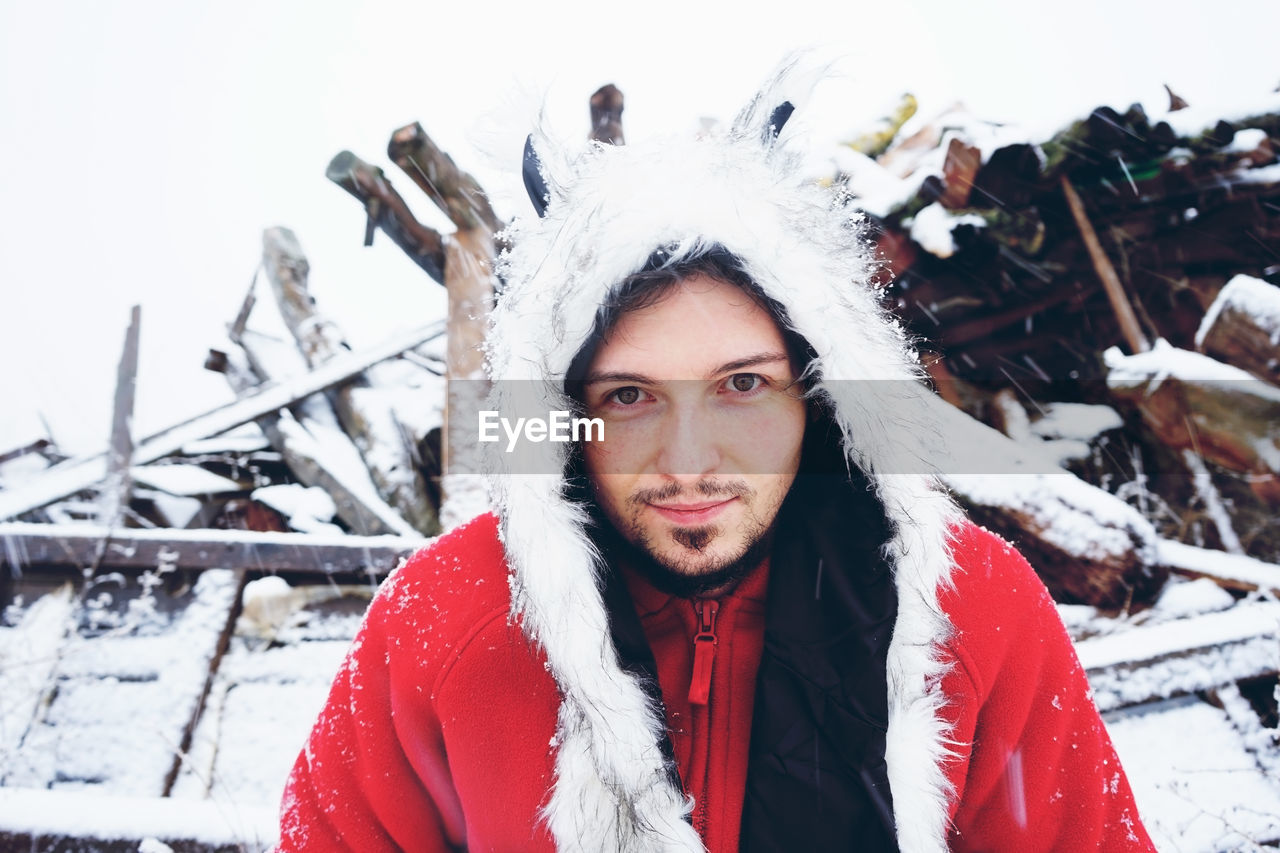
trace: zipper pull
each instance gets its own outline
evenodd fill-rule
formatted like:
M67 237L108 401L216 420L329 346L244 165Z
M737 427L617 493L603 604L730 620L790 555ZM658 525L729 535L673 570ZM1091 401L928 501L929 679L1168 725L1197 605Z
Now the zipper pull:
M704 705L708 703L717 638L715 632L715 622L718 609L718 602L711 600L694 600L694 606L699 628L694 638L694 657L692 678L688 698L691 705Z

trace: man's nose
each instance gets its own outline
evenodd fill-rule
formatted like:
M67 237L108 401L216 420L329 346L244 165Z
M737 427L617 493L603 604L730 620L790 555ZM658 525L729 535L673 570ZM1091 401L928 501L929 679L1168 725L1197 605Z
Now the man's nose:
M674 406L665 419L659 438L661 444L657 461L658 473L682 481L695 482L705 476L716 472L722 462L719 444L710 415L700 405Z

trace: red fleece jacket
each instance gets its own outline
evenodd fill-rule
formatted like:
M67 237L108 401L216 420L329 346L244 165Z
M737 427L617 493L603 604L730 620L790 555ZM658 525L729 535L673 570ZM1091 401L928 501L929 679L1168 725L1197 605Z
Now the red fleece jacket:
M507 571L493 516L482 516L421 551L382 584L286 787L282 807L280 851L551 851L552 841L538 815L553 782L558 691L539 654L510 619ZM978 851L1153 851L1067 635L1043 586L1017 552L993 535L970 524L957 532L955 587L940 599L956 630L942 652L953 667L941 681L957 754L945 769L954 789L951 848ZM709 728L728 737L709 752L698 743L701 724L688 703L687 659L671 668L677 635L691 624L679 608L636 594L646 633L654 645L677 758L686 787L701 801L694 818L711 850L736 848L746 750L740 746L760 652L755 636L764 624L756 595L765 588L762 574L745 582L726 611L741 629L728 649L728 668L717 658L712 700L732 673L731 699L725 730L714 715Z

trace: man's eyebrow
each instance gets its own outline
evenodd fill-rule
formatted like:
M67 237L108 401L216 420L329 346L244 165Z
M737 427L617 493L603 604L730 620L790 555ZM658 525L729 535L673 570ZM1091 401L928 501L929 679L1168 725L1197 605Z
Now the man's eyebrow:
M728 362L714 369L707 374L708 378L732 372L737 372L749 367L789 360L789 356L779 352L766 352L748 356ZM610 382L626 382L644 385L658 385L663 381L643 374L621 371L612 371L608 372L593 372L587 375L583 381L583 385L589 385Z
M790 360L788 354L777 352L765 352L728 362L709 373L709 377L719 375L724 373L741 371L745 368L758 365Z
M642 374L618 371L609 372L593 372L588 374L583 381L583 385L588 385L609 382L626 382L651 385L658 384L659 380Z

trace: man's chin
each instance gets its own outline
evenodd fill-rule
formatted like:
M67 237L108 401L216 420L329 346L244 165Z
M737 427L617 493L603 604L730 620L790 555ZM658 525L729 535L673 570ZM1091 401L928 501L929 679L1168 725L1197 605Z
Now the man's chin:
M660 552L655 552L650 545L635 548L636 568L657 588L674 595L689 598L728 590L758 566L768 555L772 537L763 536L732 550L726 548L724 543L707 543L700 549L689 548L673 532L671 544Z

